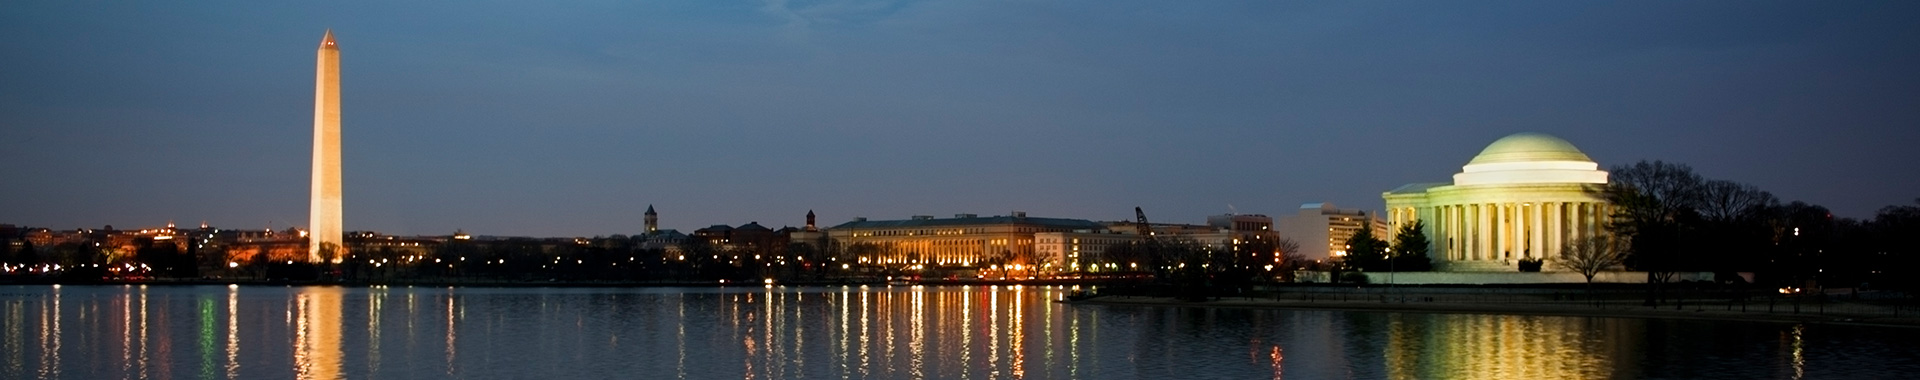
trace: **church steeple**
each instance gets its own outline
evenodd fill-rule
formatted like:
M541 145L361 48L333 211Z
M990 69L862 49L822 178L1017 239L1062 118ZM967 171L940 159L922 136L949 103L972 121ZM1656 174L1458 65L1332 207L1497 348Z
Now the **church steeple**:
M644 215L645 217L645 232L650 234L658 231L658 215L651 204L649 205L647 210Z
M815 213L811 210L809 210L806 217L805 231L817 231L815 220L816 218Z

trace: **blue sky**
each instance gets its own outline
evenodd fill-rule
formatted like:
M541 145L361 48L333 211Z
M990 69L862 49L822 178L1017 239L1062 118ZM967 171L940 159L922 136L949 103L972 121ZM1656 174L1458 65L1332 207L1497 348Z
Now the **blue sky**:
M1410 182L1445 181L1486 144L1506 134L1535 130L1567 138L1605 166L1655 159L1689 164L1708 177L1751 183L1787 199L1825 205L1844 217L1870 217L1875 209L1920 198L1920 69L1920 5L1906 2L1534 2L798 1L498 2L297 4L9 1L0 9L0 222L57 228L211 223L232 229L306 224L314 49L323 30L333 28L342 46L346 227L392 233L587 236L638 232L646 205L658 207L666 228L690 229L716 224L798 225L810 208L828 225L852 219L1024 211L1039 216L1118 220L1140 205L1157 221L1194 223L1224 212L1285 214L1310 201L1377 210L1380 192Z

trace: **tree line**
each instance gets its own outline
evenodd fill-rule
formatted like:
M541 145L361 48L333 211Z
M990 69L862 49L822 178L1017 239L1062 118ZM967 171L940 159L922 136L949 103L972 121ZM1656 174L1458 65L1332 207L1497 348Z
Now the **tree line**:
M1703 177L1687 165L1660 161L1641 162L1613 167L1611 184L1596 191L1616 208L1606 227L1627 243L1626 268L1649 272L1649 282L1660 284L1671 280L1673 273L1687 271L1714 272L1727 281L1733 281L1732 272L1754 272L1755 282L1775 286L1803 286L1810 283L1831 287L1871 287L1912 289L1914 266L1920 257L1920 198L1912 205L1894 205L1881 208L1872 219L1837 218L1825 207L1798 201L1785 202L1754 185Z

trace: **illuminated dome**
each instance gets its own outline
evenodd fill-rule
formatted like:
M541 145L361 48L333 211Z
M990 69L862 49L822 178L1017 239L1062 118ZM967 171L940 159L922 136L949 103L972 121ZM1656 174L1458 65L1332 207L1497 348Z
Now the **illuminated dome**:
M1565 161L1594 162L1571 143L1557 137L1541 133L1525 132L1507 136L1492 143L1470 161L1468 165L1492 163L1513 162Z
M1462 172L1455 175L1455 185L1537 184L1542 183L1580 183L1607 184L1607 172L1598 170L1598 164L1570 143L1557 137L1541 133L1525 132L1507 136L1492 143L1463 167Z

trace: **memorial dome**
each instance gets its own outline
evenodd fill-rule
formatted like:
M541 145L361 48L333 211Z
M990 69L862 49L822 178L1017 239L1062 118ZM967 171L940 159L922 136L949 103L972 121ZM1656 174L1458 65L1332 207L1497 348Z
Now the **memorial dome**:
M1578 183L1607 184L1607 172L1598 169L1598 164L1570 143L1557 137L1540 133L1526 132L1513 134L1493 142L1462 168L1462 172L1455 175L1455 185L1488 185L1534 183Z
M1566 140L1547 134L1531 132L1524 132L1507 136L1492 143L1470 161L1469 165L1499 163L1558 161L1594 162L1590 158Z

